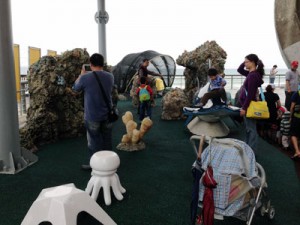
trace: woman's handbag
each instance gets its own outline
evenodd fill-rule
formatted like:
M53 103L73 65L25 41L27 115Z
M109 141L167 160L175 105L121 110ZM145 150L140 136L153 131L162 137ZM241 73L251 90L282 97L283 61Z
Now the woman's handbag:
M269 110L267 104L266 100L265 102L265 97L263 91L262 92L262 87L260 87L261 97L262 101L251 101L249 106L247 109L246 117L248 118L257 119L268 119L270 116ZM245 90L246 91L246 95L247 95L247 91Z
M103 88L102 84L97 75L96 72L93 72L94 75L98 83L103 96L109 110L108 115L108 120L109 122L113 122L117 121L119 117L119 113L117 107L113 105L111 108L111 104L110 104L108 99L103 89Z

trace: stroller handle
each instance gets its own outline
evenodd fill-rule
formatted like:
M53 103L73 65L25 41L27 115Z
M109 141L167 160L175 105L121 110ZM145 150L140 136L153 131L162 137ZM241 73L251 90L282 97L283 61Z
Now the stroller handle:
M195 152L198 157L198 149L196 145L196 140L199 140L200 142L201 138L202 137L203 137L202 135L194 135L190 137L190 141ZM207 141L207 136L204 136L204 138L205 141Z
M208 136L204 136L205 141L210 145L211 143L215 143L223 145L232 146L238 151L241 158L241 162L244 169L245 169L245 173L248 178L249 176L250 166L246 156L244 153L242 148L231 140L227 138L221 139L216 138ZM197 156L198 151L196 145L196 141L200 140L203 135L193 135L192 137L191 135L190 141L195 151L195 152ZM265 177L265 173L261 165L259 169L262 169L263 171L259 170L264 174Z
M266 184L266 175L265 171L262 166L258 163L256 161L256 166L260 174L261 187L264 187Z

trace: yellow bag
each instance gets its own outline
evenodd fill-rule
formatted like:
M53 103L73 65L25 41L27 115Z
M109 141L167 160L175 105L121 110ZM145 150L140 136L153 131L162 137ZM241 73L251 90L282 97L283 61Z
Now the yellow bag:
M249 107L248 106L246 116L247 118L260 119L268 119L270 116L268 108L267 103L266 101L251 101Z
M246 117L248 118L259 119L267 119L270 117L269 110L267 104L266 100L265 102L265 97L261 86L260 88L260 92L262 101L251 101L248 108L247 109ZM246 95L247 97L247 91L245 88Z
M156 85L157 91L161 91L165 89L163 81L161 78L156 78Z

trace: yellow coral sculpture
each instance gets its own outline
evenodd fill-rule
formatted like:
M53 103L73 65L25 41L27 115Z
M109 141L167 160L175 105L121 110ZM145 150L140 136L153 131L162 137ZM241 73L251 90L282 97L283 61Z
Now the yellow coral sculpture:
M126 132L127 133L122 136L121 142L117 147L118 149L131 151L138 150L145 148L145 144L141 141L144 136L150 129L153 125L153 121L149 118L144 118L142 122L139 131L137 128L137 123L133 120L133 116L131 112L127 111L122 117L122 120L126 128Z

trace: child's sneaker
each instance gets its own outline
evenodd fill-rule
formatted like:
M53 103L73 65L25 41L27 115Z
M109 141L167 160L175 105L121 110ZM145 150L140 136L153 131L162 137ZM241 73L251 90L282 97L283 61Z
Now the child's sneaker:
M194 106L197 108L203 108L203 103L198 103Z

